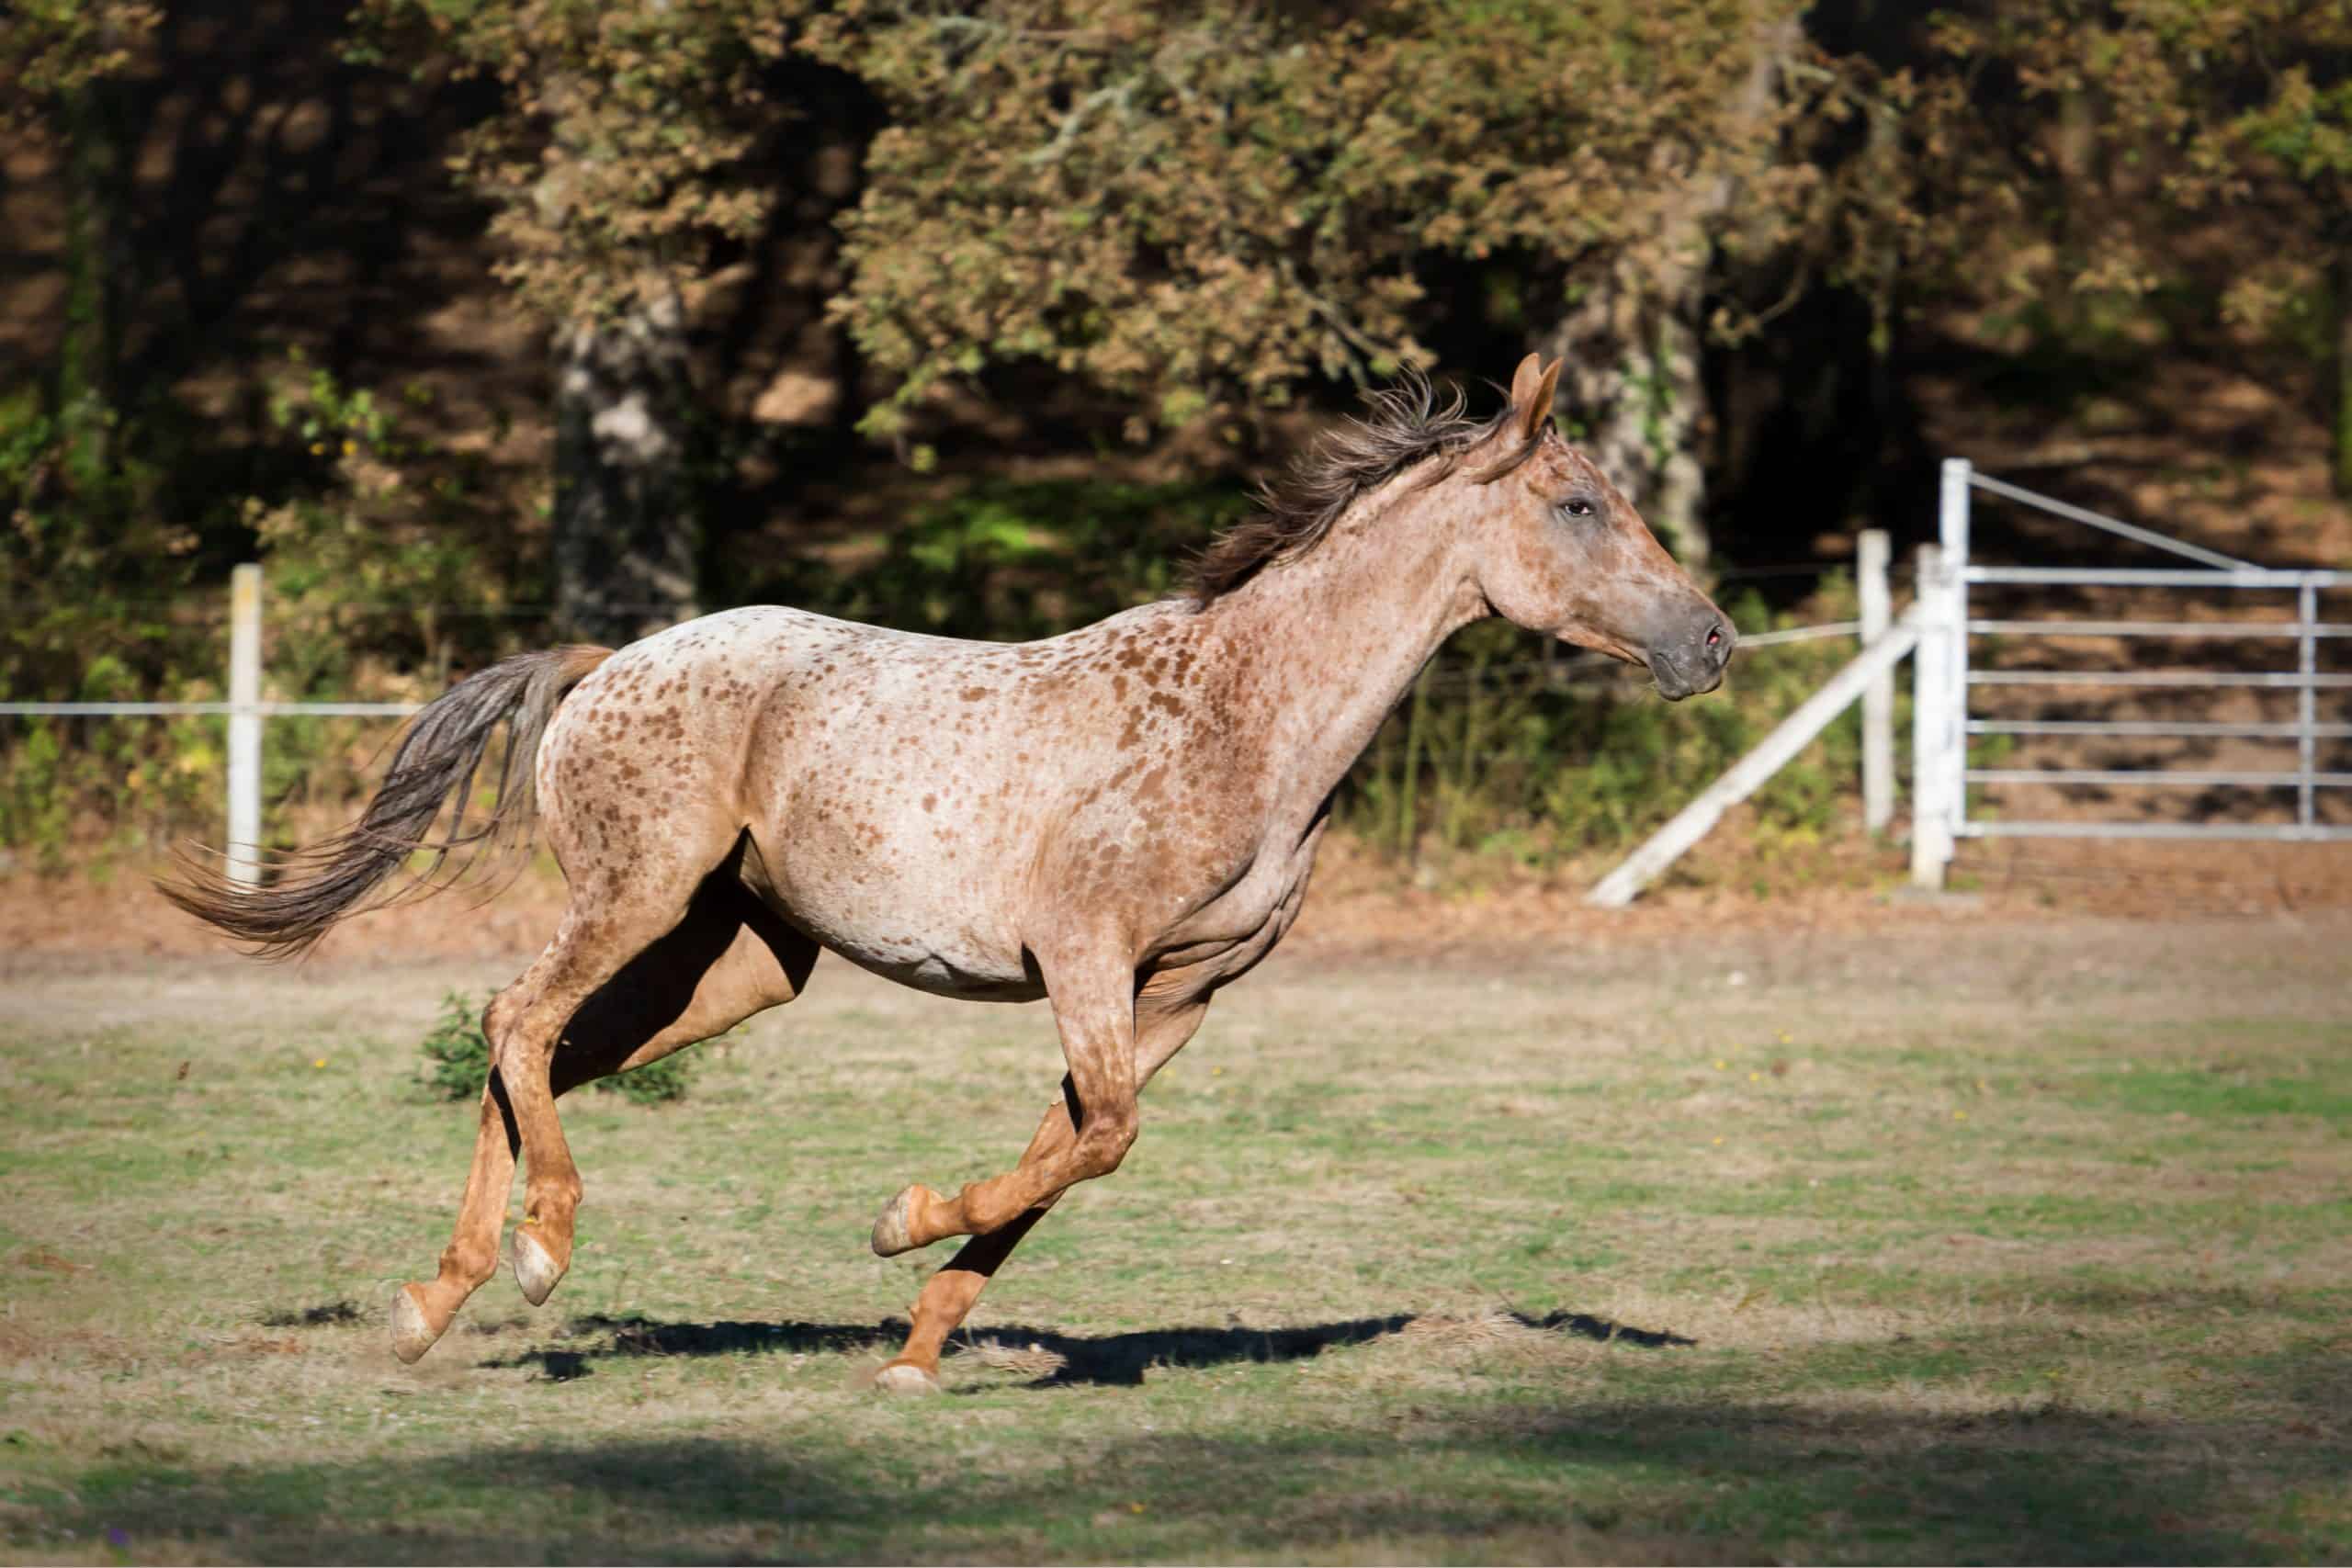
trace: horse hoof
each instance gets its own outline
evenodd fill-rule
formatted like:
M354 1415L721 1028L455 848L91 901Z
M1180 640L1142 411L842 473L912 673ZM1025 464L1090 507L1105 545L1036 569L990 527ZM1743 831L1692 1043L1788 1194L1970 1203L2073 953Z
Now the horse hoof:
M888 1258L914 1249L917 1245L912 1238L910 1227L912 1203L919 1188L910 1185L884 1205L874 1224L871 1240L872 1250L878 1256Z
M391 1314L392 1347L397 1357L404 1364L413 1364L436 1343L440 1333L431 1326L425 1313L417 1297L415 1285L403 1285L394 1295Z
M936 1376L911 1362L895 1361L883 1367L874 1375L874 1385L878 1391L896 1395L938 1394L943 1391Z
M528 1230L515 1232L514 1246L514 1269L518 1286L526 1298L534 1306L542 1305L562 1276L565 1270Z

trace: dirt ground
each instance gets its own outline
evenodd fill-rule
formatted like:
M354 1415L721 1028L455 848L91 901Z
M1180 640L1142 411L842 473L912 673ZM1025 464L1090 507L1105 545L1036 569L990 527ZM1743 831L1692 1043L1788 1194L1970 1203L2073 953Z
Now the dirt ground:
M1963 843L1944 895L1920 895L1907 886L1904 848L1851 835L1795 858L1763 860L1745 852L1736 812L1679 867L1627 910L1596 910L1582 897L1610 864L1601 860L1549 876L1499 874L1485 864L1467 874L1412 876L1341 839L1326 850L1302 919L1284 945L1290 954L1338 960L1364 955L1428 955L1568 944L1645 944L1727 931L1849 932L2061 921L2079 917L2166 921L2192 916L2262 919L2352 910L2352 844L2027 840ZM149 868L124 865L103 876L0 875L0 955L193 955L224 952L222 941L173 908L155 893ZM565 897L560 874L543 863L485 902L469 890L375 912L337 928L319 947L317 959L529 957L553 931Z

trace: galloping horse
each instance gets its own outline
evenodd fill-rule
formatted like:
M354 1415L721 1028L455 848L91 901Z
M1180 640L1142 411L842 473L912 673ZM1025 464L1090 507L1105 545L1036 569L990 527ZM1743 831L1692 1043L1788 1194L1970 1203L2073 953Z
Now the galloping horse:
M513 658L466 679L421 712L357 825L296 855L272 885L244 888L200 870L167 891L182 907L266 955L301 953L340 918L381 901L415 851L525 843L536 817L569 882L569 902L551 943L484 1014L492 1057L460 1213L435 1279L401 1287L391 1313L394 1351L415 1361L495 1269L518 1146L527 1168L526 1215L512 1246L517 1284L537 1305L567 1271L582 1189L554 1103L569 1089L659 1059L798 995L820 948L911 987L956 998L1049 1002L1068 1064L1060 1092L1015 1167L954 1193L910 1185L884 1204L871 1237L878 1255L972 1237L922 1288L904 1349L876 1375L887 1390L934 1391L940 1349L1007 1256L1069 1187L1116 1170L1138 1133L1137 1093L1195 1032L1216 992L1260 963L1297 916L1337 784L1448 635L1490 615L1645 667L1668 700L1717 687L1736 640L1725 617L1660 547L1627 500L1551 423L1556 372L1528 357L1499 415L1476 421L1419 382L1374 395L1371 416L1339 430L1196 563L1191 592L1041 642L1005 646L913 635L774 606L736 609L680 625L618 650L570 647ZM469 830L463 807L499 724L511 731L490 818ZM436 840L433 824L454 796L458 822Z

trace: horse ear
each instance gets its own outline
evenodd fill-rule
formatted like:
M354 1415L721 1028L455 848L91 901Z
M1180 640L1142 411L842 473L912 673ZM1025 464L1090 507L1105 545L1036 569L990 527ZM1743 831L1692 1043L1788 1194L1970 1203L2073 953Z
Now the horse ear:
M1557 381L1565 360L1555 360L1537 376L1538 356L1532 355L1522 362L1514 378L1513 407L1518 412L1521 439L1531 442L1538 438L1552 417Z
M1510 395L1511 406L1515 409L1524 409L1533 395L1541 376L1542 369L1540 355L1530 353L1517 367L1510 387Z

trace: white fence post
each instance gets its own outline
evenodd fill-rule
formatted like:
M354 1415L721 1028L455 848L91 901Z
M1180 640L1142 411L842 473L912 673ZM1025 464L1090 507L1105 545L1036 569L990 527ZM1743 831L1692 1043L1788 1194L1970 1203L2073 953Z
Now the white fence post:
M1941 463L1939 515L1941 564L1946 598L1948 701L1940 715L1946 730L1941 750L1945 769L1941 796L1946 824L1942 842L1946 863L1953 857L1957 834L1967 815L1967 726L1970 639L1967 626L1970 595L1966 574L1971 557L1971 463L1966 458L1947 458Z
M1918 554L1916 612L1919 618L1919 641L1915 653L1911 870L1914 886L1940 890L1946 863L1951 857L1950 820L1942 802L1946 772L1942 750L1946 731L1944 709L1949 698L1949 599L1945 592L1941 547L1923 545Z
M2298 592L2298 668L2302 682L2299 691L2297 714L2299 770L2297 818L2298 827L2307 834L2316 824L2314 792L2317 752L2316 700L2318 597L2315 585L2306 581Z
M1870 833L1884 833L1893 819L1894 786L1893 751L1894 681L1891 668L1866 685L1861 699L1862 751L1861 778L1864 822ZM1860 532L1857 544L1857 575L1861 645L1866 650L1886 633L1892 614L1888 572L1891 542L1884 530L1871 529Z
M228 720L228 818L226 852L230 879L248 886L258 880L261 818L262 718L256 707L261 699L262 568L254 563L234 567L232 576L229 700L233 706Z
M1589 893L1586 902L1600 908L1622 908L1715 825L1724 814L1763 784L1861 694L1873 677L1889 669L1912 649L1917 635L1913 617L1909 615L1860 652L1711 785L1666 823Z

